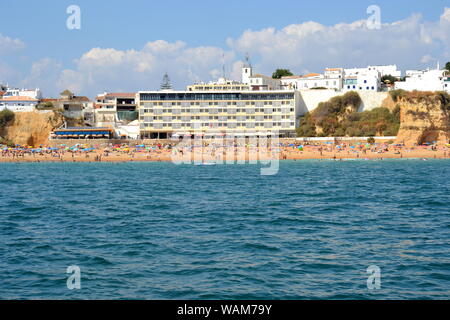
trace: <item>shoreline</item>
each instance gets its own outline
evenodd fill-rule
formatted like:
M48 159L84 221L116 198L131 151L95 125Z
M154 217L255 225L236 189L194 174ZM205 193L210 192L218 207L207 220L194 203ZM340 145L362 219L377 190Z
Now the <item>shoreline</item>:
M173 162L176 160L184 164L205 163L214 163L218 165L227 163L227 158L223 158L209 154L186 154L182 157L172 157L170 152L166 151L155 154L110 154L106 157L101 153L93 153L88 155L82 154L73 155L67 154L56 156L46 154L42 155L8 156L0 156L0 163L103 163L101 162L112 163L153 162ZM291 160L297 161L308 160L351 161L405 159L425 159L429 160L438 159L450 159L450 157L446 152L438 151L418 150L416 151L404 152L400 154L391 152L383 153L373 153L367 154L340 152L333 153L328 152L320 154L319 152L282 151L277 157L267 157L261 158L256 154L234 154L234 157L230 158L230 163L242 162L249 163L251 158L252 163L259 162Z

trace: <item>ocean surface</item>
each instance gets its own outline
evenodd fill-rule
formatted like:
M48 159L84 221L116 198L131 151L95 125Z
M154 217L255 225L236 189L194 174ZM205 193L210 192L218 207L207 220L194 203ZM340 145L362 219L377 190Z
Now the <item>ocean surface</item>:
M450 160L407 160L375 161L283 161L276 176L261 176L259 165L179 166L169 163L0 163L0 299L450 299ZM381 288L369 290L367 267L377 265L381 272ZM68 290L68 266L80 267L81 289Z

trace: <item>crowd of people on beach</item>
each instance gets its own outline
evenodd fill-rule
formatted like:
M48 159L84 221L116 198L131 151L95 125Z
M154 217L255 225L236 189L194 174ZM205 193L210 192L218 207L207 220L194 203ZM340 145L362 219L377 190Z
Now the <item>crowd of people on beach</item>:
M63 144L51 147L41 145L37 147L16 145L12 146L0 145L0 161L8 162L33 161L37 162L44 161L86 161L90 162L115 161L170 161L176 158L182 158L195 159L204 158L210 161L219 161L228 160L231 153L233 160L244 159L249 159L256 156L274 159L321 159L368 158L374 159L393 158L445 158L449 157L450 144L437 146L433 144L417 146L406 146L402 144L384 143L335 143L331 142L321 143L313 143L294 141L273 141L269 139L262 142L257 140L234 140L230 141L200 140L161 142L157 142L149 144L77 144L70 146Z

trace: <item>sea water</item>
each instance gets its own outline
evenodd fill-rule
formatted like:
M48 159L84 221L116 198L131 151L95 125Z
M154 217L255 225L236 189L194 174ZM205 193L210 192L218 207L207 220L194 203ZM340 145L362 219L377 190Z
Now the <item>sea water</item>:
M258 165L179 166L168 163L0 163L0 299L446 299L450 298L450 160L312 161L282 161L277 175L261 177ZM380 287L369 287L367 269L371 266L379 267ZM69 290L70 266L79 268L80 289Z

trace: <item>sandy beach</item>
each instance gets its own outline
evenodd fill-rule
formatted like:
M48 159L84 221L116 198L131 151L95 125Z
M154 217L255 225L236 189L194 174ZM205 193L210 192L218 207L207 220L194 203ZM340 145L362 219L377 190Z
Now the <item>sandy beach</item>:
M200 162L209 163L221 163L237 161L243 162L277 160L332 159L336 160L355 159L393 159L410 158L439 159L450 158L450 148L446 146L434 147L426 146L410 147L364 146L316 145L296 146L285 146L262 148L248 146L226 147L222 146L218 147L207 146L194 148L181 148L171 145L160 145L145 149L121 145L120 149L102 148L86 151L82 149L77 151L67 150L45 150L39 152L23 150L3 150L0 155L0 162L165 162L196 163Z

